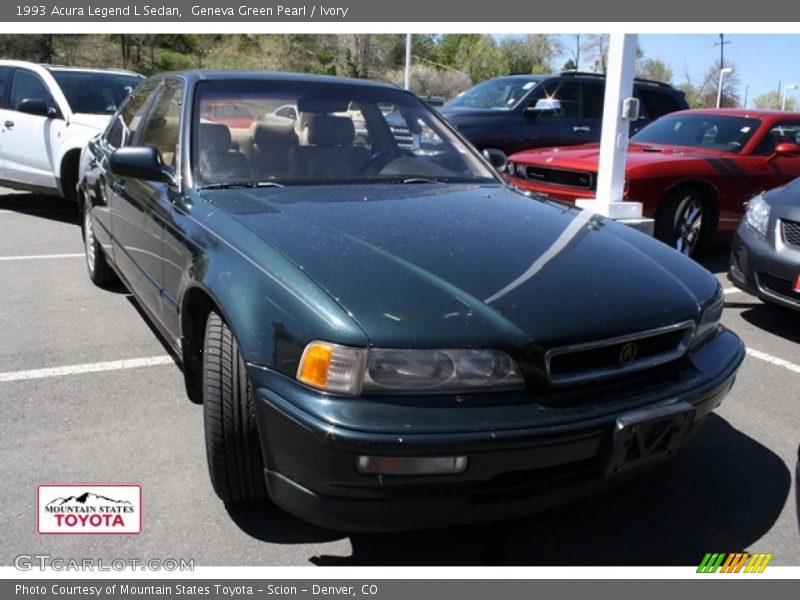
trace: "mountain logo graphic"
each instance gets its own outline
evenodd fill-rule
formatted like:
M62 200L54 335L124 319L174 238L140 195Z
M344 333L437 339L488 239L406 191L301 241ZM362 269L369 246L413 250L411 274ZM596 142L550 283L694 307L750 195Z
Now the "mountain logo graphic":
M125 500L117 500L100 495L87 492L85 492L78 496L70 496L66 498L57 498L47 503L47 506L80 505L96 506L108 503L125 504L132 505L132 502Z

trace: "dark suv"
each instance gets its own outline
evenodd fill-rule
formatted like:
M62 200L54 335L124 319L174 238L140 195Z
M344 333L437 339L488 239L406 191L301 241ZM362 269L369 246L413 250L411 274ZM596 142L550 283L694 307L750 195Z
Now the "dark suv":
M479 149L499 149L507 155L528 148L573 145L599 141L600 137L605 88L605 79L602 75L587 73L568 72L558 75L514 75L487 80L463 92L446 104L439 112ZM640 99L639 119L631 124L631 135L655 119L668 113L689 108L682 92L665 83L636 79L634 85L634 96Z

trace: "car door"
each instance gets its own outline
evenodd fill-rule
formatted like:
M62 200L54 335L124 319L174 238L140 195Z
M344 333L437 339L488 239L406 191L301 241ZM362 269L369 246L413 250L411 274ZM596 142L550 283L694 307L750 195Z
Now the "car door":
M131 143L140 122L143 112L153 97L159 82L155 81L147 81L122 103L119 111L110 121L102 135L88 143L84 159L86 163L83 175L85 181L86 201L92 203L92 213L95 225L95 236L116 265L112 240L111 198L115 195L111 185L114 176L108 170L109 157L113 151Z
M0 67L0 126L5 119L6 115L6 97L8 89L7 82L9 78L11 71L10 67ZM6 179L5 168L5 162L3 158L3 136L0 134L0 180Z
M15 68L12 73L8 106L0 111L0 135L2 142L5 174L4 179L35 188L57 189L55 160L53 140L63 133L65 125L61 110L57 105L42 78L31 70L23 68ZM54 109L54 116L32 114L18 110L23 100L42 99L47 109Z
M161 311L163 236L165 216L169 211L171 190L168 184L128 177L121 177L110 172L108 178L115 260L125 276L137 297L152 316L160 319ZM174 171L173 158L176 152L182 85L181 81L176 79L164 79L151 100L146 102L144 107L133 107L129 117L130 121L132 145L156 147L160 152L165 165Z
M525 121L522 129L524 143L526 148L573 145L590 141L591 128L584 120L581 113L581 84L573 80L552 80L540 84L532 93L525 109ZM559 108L551 110L538 110L536 106L538 101L544 99L558 100Z

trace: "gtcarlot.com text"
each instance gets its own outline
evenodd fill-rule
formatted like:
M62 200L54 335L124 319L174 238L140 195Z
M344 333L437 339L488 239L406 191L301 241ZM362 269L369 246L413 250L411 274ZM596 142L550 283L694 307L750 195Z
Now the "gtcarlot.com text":
M22 571L40 570L67 571L118 571L155 571L182 572L194 570L194 559L176 558L151 558L147 559L135 558L114 558L110 559L96 558L67 558L57 557L47 554L20 554L15 557L14 562L15 568Z

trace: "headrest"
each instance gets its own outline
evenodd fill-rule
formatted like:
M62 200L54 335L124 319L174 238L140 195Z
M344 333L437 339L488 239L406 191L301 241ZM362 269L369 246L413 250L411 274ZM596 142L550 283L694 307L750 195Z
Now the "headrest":
M199 136L199 148L201 152L224 152L232 148L232 140L230 131L228 127L222 124L214 123L200 123Z
M351 146L355 137L355 129L352 120L347 117L330 116L321 114L315 114L308 120L307 127L307 143L311 145L328 146Z
M296 145L298 142L298 137L294 130L294 122L284 123L260 122L254 122L251 126L251 131L253 139L253 143L257 145Z

